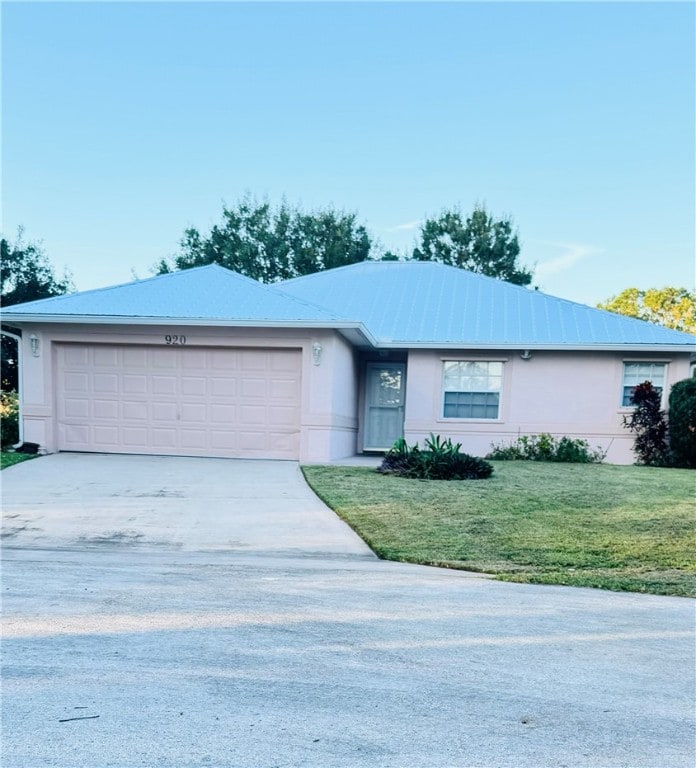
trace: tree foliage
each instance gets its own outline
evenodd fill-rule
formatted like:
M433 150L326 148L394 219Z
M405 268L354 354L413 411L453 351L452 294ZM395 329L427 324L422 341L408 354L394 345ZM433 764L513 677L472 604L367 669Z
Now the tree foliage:
M519 265L520 244L510 216L495 220L482 205L476 205L473 212L465 219L459 207L443 211L438 218L424 220L420 230L420 241L413 252L413 260L434 261L464 269L524 286L530 285L533 274Z
M624 426L635 433L634 446L634 452L637 457L637 463L652 466L664 466L668 461L667 440L667 424L664 412L661 408L661 396L650 381L645 381L635 387L631 399L631 405L635 406L631 414L623 418Z
M24 242L23 231L20 227L15 243L10 243L6 238L0 238L0 299L4 307L63 294L72 289L70 277L65 274L62 279L57 277L51 264L39 244ZM14 339L3 334L1 338L1 385L3 390L16 390L18 385L17 356L17 345Z
M672 329L696 334L696 291L690 291L685 288L676 287L654 288L643 290L631 287L626 289L617 295L602 303L598 304L598 308L665 326Z
M3 307L64 294L72 289L70 278L66 275L61 279L57 278L53 268L39 244L24 242L22 229L20 229L16 240L13 244L4 238L0 239L0 290Z
M274 209L268 202L260 203L248 196L232 207L223 206L222 222L214 226L206 237L195 228L187 229L181 242L181 250L173 259L161 261L157 266L158 273L212 264L217 264L257 280L268 283L355 263L369 259L371 240L364 226L357 224L355 213L346 213L329 207L307 213L284 202Z
M670 392L669 401L669 427L671 456L675 466L689 468L696 468L696 378L690 378L675 383Z

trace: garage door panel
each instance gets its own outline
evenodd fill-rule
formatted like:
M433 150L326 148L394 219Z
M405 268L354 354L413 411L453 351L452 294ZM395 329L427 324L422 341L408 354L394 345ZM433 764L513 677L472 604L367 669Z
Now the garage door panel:
M182 366L184 370L188 370L199 371L207 367L207 358L209 354L207 350L201 350L187 349L185 355L182 360Z
M150 379L152 387L152 393L156 395L176 395L177 391L177 377L171 376L151 375Z
M62 441L68 449L78 450L87 449L90 443L89 425L67 425L61 425L60 434Z
M177 430L173 429L152 429L150 433L150 439L153 447L158 448L175 449L177 446Z
M65 362L72 366L87 366L89 363L89 348L84 346L75 346L65 349L64 354Z
M207 389L207 379L200 377L193 378L191 377L182 377L181 380L182 394L186 396L190 395L195 396L205 397Z
M242 451L257 452L261 452L268 448L267 442L267 437L265 433L253 431L239 431L239 446Z
M240 382L240 395L244 398L253 398L262 399L267 396L267 380L264 378L253 378L243 377Z
M151 351L148 366L156 370L176 370L178 361L177 356L179 350L170 348L163 349L161 348L153 348Z
M231 350L214 350L210 352L210 367L214 370L220 370L237 371L239 368L239 363L237 353Z
M269 397L273 399L281 399L295 402L297 396L296 389L296 381L289 379L273 379L269 381Z
M205 449L207 438L205 430L185 430L181 430L181 448L185 450L192 450Z
M128 401L122 401L122 414L124 420L142 421L146 421L148 417L148 407L146 402ZM112 418L109 414L101 417L104 418Z
M270 444L274 447L276 451L283 452L292 451L297 449L296 442L297 444L297 439L295 435L281 432L273 432L269 434Z
M85 373L66 373L63 379L64 387L64 391L67 393L89 393L89 376Z
M275 426L292 427L295 422L295 409L290 407L275 406L277 407L269 407L268 411L269 423Z
M208 418L210 423L214 425L230 425L235 423L237 419L237 411L236 406L228 405L210 404L208 411Z
M177 420L178 414L178 410L177 403L173 402L174 403L152 403L151 410L153 421L162 421L173 422Z
M145 428L139 428L123 427L121 434L122 442L124 447L132 449L145 449L148 445L148 430Z
M214 397L234 397L237 392L237 381L234 379L223 379L215 377L210 379L211 393Z
M119 400L103 399L94 399L91 401L92 407L92 417L97 420L119 420Z
M119 366L119 362L118 349L116 348L104 346L105 347L95 347L93 350L91 362L96 366L103 367L112 367L114 368Z
M114 427L100 426L94 426L91 431L91 436L94 443L97 447L107 451L115 450L120 446L119 433L119 428L115 426Z
M66 344L57 346L59 365L58 415L59 448L65 450L263 457L274 458L297 458L299 450L299 416L301 353L297 350L159 348L143 346Z
M238 436L237 432L228 432L212 430L211 433L211 444L212 448L218 450L226 452L233 452L238 450Z
M148 390L148 377L145 375L134 375L122 374L122 390L124 394L147 394Z
M180 418L182 425L186 423L192 423L203 424L207 423L207 416L205 404L182 404L180 411Z
M146 369L148 364L148 349L144 347L122 347L122 362L125 367L130 367Z
M117 394L119 391L119 378L117 374L107 374L95 373L92 377L92 390L93 394Z
M268 366L268 353L262 353L260 354L258 350L242 350L238 352L239 360L239 368L243 371L266 371Z
M243 425L249 425L266 424L266 407L262 405L257 406L243 405L238 409L239 415L239 423Z
M295 352L291 351L278 351L269 356L269 369L274 372L281 373L283 372L292 373L296 372L297 368L297 357Z
M64 413L67 418L89 418L89 400L85 399L66 399L64 402Z

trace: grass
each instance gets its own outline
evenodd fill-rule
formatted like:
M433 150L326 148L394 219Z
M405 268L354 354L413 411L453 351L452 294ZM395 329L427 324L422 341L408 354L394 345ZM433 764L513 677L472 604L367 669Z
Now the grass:
M0 470L4 469L29 459L36 458L36 454L26 454L3 451L0 454Z
M696 475L693 471L630 466L528 462L493 462L496 472L490 479L465 481L420 481L380 475L369 468L313 466L302 467L313 490L370 545L381 558L489 573L503 580L542 584L559 584L668 595L696 596L695 530L696 510Z

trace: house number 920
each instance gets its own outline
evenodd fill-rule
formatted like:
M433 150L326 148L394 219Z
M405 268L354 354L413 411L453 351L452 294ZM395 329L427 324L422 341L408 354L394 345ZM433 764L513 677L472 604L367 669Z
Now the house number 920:
M165 335L164 338L166 345L182 345L186 344L186 336L182 335Z

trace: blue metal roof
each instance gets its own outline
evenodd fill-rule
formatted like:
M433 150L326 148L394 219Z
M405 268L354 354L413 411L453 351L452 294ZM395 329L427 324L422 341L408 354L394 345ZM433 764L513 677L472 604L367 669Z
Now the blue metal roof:
M317 323L321 325L334 325L342 319L330 310L320 307L301 298L288 295L271 286L265 285L217 265L210 265L176 272L126 284L40 300L10 307L3 311L3 319L10 321L50 319L79 320L105 318L201 320L217 321L278 323L287 322Z
M649 323L579 304L468 271L431 262L363 262L348 266L286 281L278 284L283 291L298 298L311 299L345 316L362 321L381 345L394 347L537 348L661 348L670 349L696 347L696 337Z
M324 327L340 328L355 343L386 347L464 348L609 349L695 351L695 336L572 302L460 269L431 262L363 262L268 286L216 265L185 270L130 283L12 306L2 312L7 322L100 322L151 323L174 320L198 324Z

